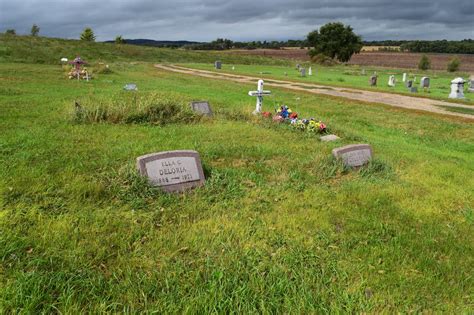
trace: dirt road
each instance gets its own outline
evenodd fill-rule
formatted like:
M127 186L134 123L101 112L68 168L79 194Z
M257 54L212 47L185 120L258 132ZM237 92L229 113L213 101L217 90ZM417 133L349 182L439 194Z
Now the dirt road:
M383 104L412 110L425 111L450 116L460 117L474 121L474 115L449 111L442 107L457 108L462 108L474 110L474 106L460 104L430 99L380 92L368 91L348 88L336 87L332 87L320 85L278 80L270 79L272 80L266 80L265 85L293 90L339 97L366 102ZM241 83L250 83L255 84L260 78L256 77L223 73L219 73L203 70L199 70L172 65L158 64L154 66L159 69L184 74L216 79L228 80Z

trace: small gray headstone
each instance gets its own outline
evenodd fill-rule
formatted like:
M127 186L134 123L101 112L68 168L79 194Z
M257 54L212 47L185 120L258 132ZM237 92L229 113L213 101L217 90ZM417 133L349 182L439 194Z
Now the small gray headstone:
M377 86L377 77L378 76L374 75L370 77L370 81L369 82L371 86Z
M213 114L209 104L207 101L198 101L194 102L191 102L191 109L196 112L202 114L206 116L213 116Z
M332 149L333 156L338 159L342 159L343 163L347 166L352 167L358 167L367 164L372 158L372 149L370 145L366 144L358 144L354 145L350 145L339 148Z
M321 136L320 139L323 142L327 142L336 141L340 139L338 136L332 134L330 135Z
M218 70L222 68L222 62L220 61L216 61L215 64L215 69L219 69Z
M413 87L413 81L412 80L408 80L406 83L406 87L410 89Z
M469 84L468 92L473 93L474 93L474 79L470 79Z
M189 151L172 151L149 154L137 158L137 166L139 173L143 176L147 177L151 185L159 187L166 192L180 192L204 185L205 178L200 158L199 153L195 151Z
M138 89L136 85L137 84L126 84L123 89L127 91L137 91Z
M410 92L413 93L418 93L418 88L413 86L410 88Z
M422 89L426 88L430 88L430 78L426 77L423 77L420 82L421 82L421 87Z
M302 68L300 69L301 77L306 77L306 69L304 68Z

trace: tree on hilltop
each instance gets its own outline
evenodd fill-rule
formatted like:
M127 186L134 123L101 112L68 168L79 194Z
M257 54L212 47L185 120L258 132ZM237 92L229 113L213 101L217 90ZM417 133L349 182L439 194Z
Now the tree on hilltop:
M85 41L94 42L96 37L95 36L93 31L90 27L86 27L88 28L85 28L80 37L81 40Z
M120 35L116 37L115 40L115 44L125 44L126 42L121 35Z
M34 37L38 36L40 29L36 24L33 24L30 32L31 36L35 36Z

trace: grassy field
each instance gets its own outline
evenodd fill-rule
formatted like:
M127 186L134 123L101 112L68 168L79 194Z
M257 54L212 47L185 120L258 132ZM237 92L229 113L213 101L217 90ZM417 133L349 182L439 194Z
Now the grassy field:
M221 70L215 70L212 64L196 64L183 64L183 66L193 67L192 68L255 76L271 79L289 80L298 82L322 84L326 85L356 88L373 91L379 91L403 94L412 96L425 97L436 99L454 101L448 98L450 91L450 82L456 77L460 76L467 79L470 76L465 73L452 73L437 71L412 71L372 67L364 67L366 74L362 75L362 68L358 66L336 66L326 67L318 65L305 64L306 70L311 66L313 70L313 76L308 76L303 78L294 66L250 65L235 65L235 70L232 70L233 64L224 64ZM416 76L416 83L413 84L418 87L419 93L412 93L407 89L402 81L404 71L408 75L408 79L413 81ZM474 93L468 93L468 85L465 83L465 100L453 100L463 104L474 104ZM430 77L431 81L431 87L428 92L420 88L420 79L425 76ZM375 71L378 76L378 87L369 87L369 78ZM396 87L388 87L389 75L395 75L397 82Z
M211 312L268 313L436 312L469 313L474 310L474 196L474 130L472 123L416 112L276 89L264 105L268 111L278 100L289 104L304 116L321 118L343 140L338 143L321 143L313 136L265 123L249 115L256 101L246 94L253 86L161 72L148 63L111 63L112 74L99 75L89 83L66 80L61 66L11 63L0 63L0 313L59 313L139 311L203 313ZM120 89L129 81L138 84L140 98L156 92L167 100L209 100L216 114L215 119L167 123L74 122L74 100L93 107L94 100L131 98ZM165 195L150 187L135 174L135 158L146 153L187 148L200 152L207 175L205 187L182 195ZM334 147L354 143L370 143L376 157L370 165L359 170L346 170L329 156Z
M137 61L160 62L191 62L214 63L218 58L225 62L230 62L242 64L263 64L284 65L289 63L289 61L267 58L260 56L243 56L224 54L219 52L207 51L189 51L178 49L169 49L129 45L119 45L108 43L93 43L76 40L70 40L54 38L23 36L16 36L0 34L0 62L30 63L41 64L59 64L61 58L65 57L71 60L78 55L87 61L95 63L100 62Z

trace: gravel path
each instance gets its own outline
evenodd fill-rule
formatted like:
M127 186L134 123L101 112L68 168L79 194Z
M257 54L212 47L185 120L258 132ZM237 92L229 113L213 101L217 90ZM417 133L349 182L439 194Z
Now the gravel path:
M389 93L368 91L341 87L332 87L314 84L302 83L270 79L267 79L264 85L268 86L279 87L299 91L303 91L311 93L327 95L372 103L386 104L391 106L414 110L430 112L450 116L461 117L467 119L474 120L474 115L449 111L441 107L464 108L474 110L474 106L460 104L424 98ZM236 75L224 73L218 73L210 71L187 68L174 65L168 65L158 64L154 66L159 69L190 75L216 79L222 79L242 83L255 83L261 78L244 75Z

